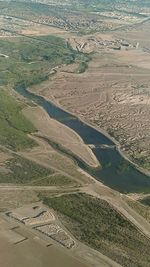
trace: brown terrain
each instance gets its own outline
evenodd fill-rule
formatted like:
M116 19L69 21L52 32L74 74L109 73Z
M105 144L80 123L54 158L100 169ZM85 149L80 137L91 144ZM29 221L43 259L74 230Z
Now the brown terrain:
M11 266L14 267L19 267L21 266L26 267L27 265L31 267L54 266L60 266L64 267L68 266L73 267L87 267L89 266L64 253L64 251L55 247L55 246L51 245L47 247L47 242L42 241L39 237L34 235L34 234L27 231L23 228L17 229L11 229L11 227L17 227L15 223L5 222L7 221L0 217L0 237L1 241L0 246L0 264L2 267L5 262L5 267ZM59 253L59 258L58 256Z

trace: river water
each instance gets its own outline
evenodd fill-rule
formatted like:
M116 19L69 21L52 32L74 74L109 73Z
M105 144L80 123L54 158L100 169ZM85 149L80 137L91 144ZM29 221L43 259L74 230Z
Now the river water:
M42 97L37 95L30 92L25 88L20 86L16 88L16 91L26 98L27 98L33 101L37 104L43 107L49 116L54 119L64 124L69 127L77 133L82 138L85 143L93 145L92 151L95 155L101 164L103 168L91 168L88 166L81 160L74 155L71 156L78 164L82 168L92 175L98 180L102 181L106 185L121 192L127 193L128 192L150 192L150 178L136 169L135 166L123 158L123 157L118 151L114 142L97 130L83 122L78 118L56 106L52 103L46 100Z

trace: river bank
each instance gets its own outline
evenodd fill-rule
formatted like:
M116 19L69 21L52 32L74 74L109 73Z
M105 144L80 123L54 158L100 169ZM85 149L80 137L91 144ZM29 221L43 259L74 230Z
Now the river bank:
M97 131L101 134L102 134L107 138L112 141L112 142L116 147L117 150L123 158L133 165L137 170L145 175L150 176L150 172L139 166L139 165L132 161L130 157L121 150L121 147L119 143L115 138L110 135L103 129L89 122L82 117L77 113L74 113L70 111L65 108L57 101L55 99L51 100L50 100L46 97L39 93L37 95L41 96L42 97L47 101L51 103L57 107L58 107L65 112L66 112L77 118L83 123L91 127ZM35 93L33 89L32 91L32 88L29 88L28 91L34 94ZM91 145L90 143L89 146Z
M78 118L74 115L66 111L47 100L41 96L35 94L23 87L19 87L15 90L23 96L33 101L38 105L42 106L50 117L58 121L67 126L73 130L83 139L84 143L89 145L93 145L92 151L103 167L101 169L97 168L88 168L88 166L85 167L88 171L89 174L93 176L104 184L122 193L130 193L137 192L150 193L150 180L148 176L141 172L119 152L117 145L113 148L114 143L112 138L108 138L108 134L107 136L103 134L98 130L90 125L84 122ZM107 145L110 149L100 148L101 145ZM78 162L78 159L74 156L76 161Z

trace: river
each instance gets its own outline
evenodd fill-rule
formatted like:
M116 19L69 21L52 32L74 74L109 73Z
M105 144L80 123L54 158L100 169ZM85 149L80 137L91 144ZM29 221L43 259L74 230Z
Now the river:
M33 101L37 104L43 107L49 116L54 119L64 124L76 132L83 140L87 144L92 145L92 150L95 155L102 166L102 168L92 168L88 166L81 160L74 155L70 153L66 153L74 159L80 167L87 171L88 173L108 186L123 193L136 192L142 192L146 193L150 192L150 177L137 170L135 166L123 157L118 151L115 143L99 131L83 122L75 116L67 112L56 106L42 97L38 95L34 94L30 92L24 87L18 86L15 90L23 96ZM62 151L60 151L65 153L65 149Z

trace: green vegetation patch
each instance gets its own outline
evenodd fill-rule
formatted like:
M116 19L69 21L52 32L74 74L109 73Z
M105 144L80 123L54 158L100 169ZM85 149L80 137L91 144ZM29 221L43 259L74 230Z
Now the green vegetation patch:
M30 122L25 118L21 112L23 106L18 102L11 96L4 91L5 90L0 89L0 144L8 147L9 148L13 150L20 150L26 148L32 148L36 143L26 135L35 132L35 129L31 122Z
M7 161L5 164L6 167L9 172L5 173L0 172L0 183L7 183L22 184L26 185L31 183L33 181L42 179L43 177L47 177L52 174L54 173L54 171L50 169L44 167L34 162L29 160L22 157L17 157L17 156Z
M98 250L119 263L123 266L131 267L135 267L139 266L148 267L150 260L150 241L143 235L128 221L109 205L106 201L97 199L87 195L83 194L77 194L67 195L59 197L52 197L40 193L39 197L43 200L44 204L49 205L47 206L54 208L58 212L64 215L63 219L66 225L76 238L85 243L93 248Z
M41 36L37 37L24 37L1 39L0 42L0 54L5 56L0 56L0 84L5 85L17 86L18 85L24 85L25 87L37 84L47 79L50 75L52 69L57 66L64 64L70 64L76 62L83 64L83 62L88 62L89 56L77 51L73 50L69 44L62 38L54 36Z
M31 181L31 185L42 186L58 186L73 185L77 185L77 183L73 181L74 180L64 175L58 173L53 175L52 175L43 179L33 181L32 183Z

